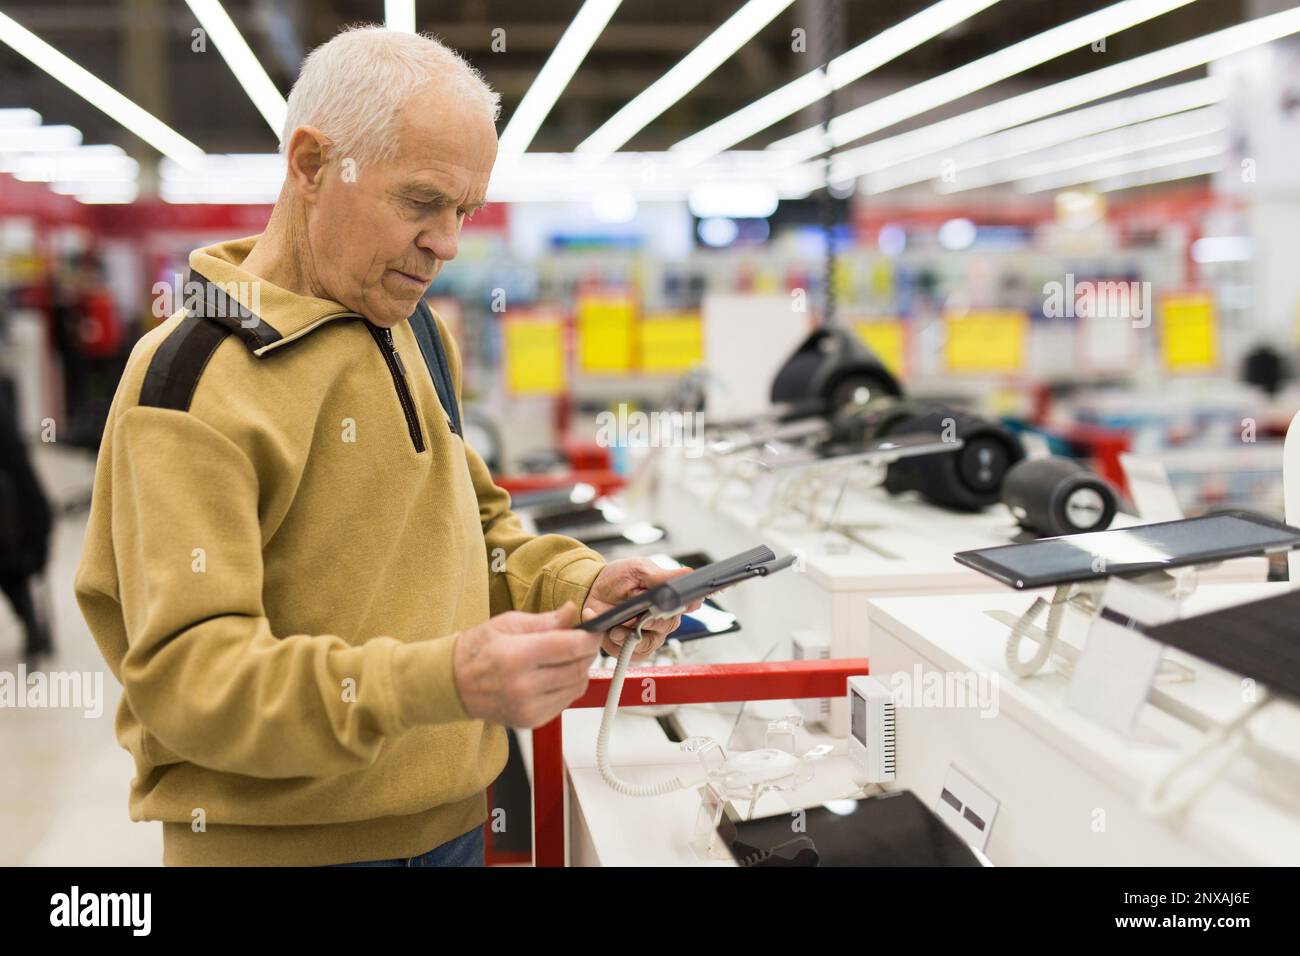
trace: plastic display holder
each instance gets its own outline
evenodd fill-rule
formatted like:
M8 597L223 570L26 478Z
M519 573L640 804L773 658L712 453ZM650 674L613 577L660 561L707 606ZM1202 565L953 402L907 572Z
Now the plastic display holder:
M838 554L847 552L849 542L855 543L887 559L897 560L899 556L873 543L867 534L879 528L877 524L853 523L840 520L841 509L850 488L872 489L883 484L888 468L886 462L857 460L838 463L833 459L808 462L786 469L759 459L751 459L755 475L753 480L756 491L762 482L770 485L770 493L754 495L764 507L757 526L763 529L792 514L810 521L812 529L823 533L826 553ZM823 508L828 498L831 503L829 510Z
M699 789L701 801L691 842L691 848L700 859L724 860L730 858L730 853L718 838L718 830L728 802L727 797L712 783L707 783Z
M1147 692L1147 703L1202 733L1202 739L1174 762L1166 772L1143 788L1137 798L1137 806L1148 815L1166 818L1182 811L1224 774L1235 755L1244 754L1271 768L1283 767L1292 778L1300 769L1296 760L1254 740L1248 722L1274 699L1261 689L1258 698L1223 723L1154 685ZM1059 671L1069 676L1080 651L1059 638L1065 612L1072 609L1092 619L1099 611L1099 602L1105 583L1105 579L1057 586L1050 601L1039 596L1019 618L996 610L985 613L1011 628L1005 651L1008 668L1019 677L1035 677L1053 657ZM1196 590L1199 571L1218 566L1218 561L1202 565L1121 577L1140 586L1154 588L1162 596L1182 601ZM1177 661L1162 659L1154 684L1169 684L1196 680L1197 670ZM1020 656L1024 642L1038 644L1034 654L1026 659ZM1045 609L1048 613L1042 628L1036 622Z
M726 492L736 483L751 483L754 479L754 459L744 456L726 456L719 458L712 458L716 474L716 482L707 502L711 509L716 508L721 502Z
M1090 619L1099 612L1099 600L1106 582L1104 578L1099 580L1057 585L1050 601L1038 596L1021 616L1008 622L1004 616L996 612L989 612L991 617L1010 626L1005 652L1008 669L1018 677L1030 677L1039 673L1054 656L1058 658L1061 669L1068 672L1078 655L1077 649L1059 639L1064 617L1070 608ZM1217 562L1212 564L1121 577L1135 584L1153 589L1162 596L1180 601L1195 593L1199 569L1217 567ZM1194 670L1176 661L1163 661L1157 679L1180 682L1196 679ZM1039 645L1028 659L1021 657L1022 645L1027 639ZM1036 622L1046 610L1047 615L1043 629L1036 628Z
M845 693L848 677L870 674L866 658L738 663L655 668L652 672L636 671L637 676L655 676L658 701L663 704L712 704L728 702L792 700L840 696ZM564 866L567 840L563 746L563 716L568 710L607 707L614 676L592 674L587 690L554 719L533 730L533 818L534 860L537 866ZM626 687L621 689L620 703L634 707L640 702L638 688Z
M763 507L770 498L770 488L776 484L771 481L773 470L766 457L808 453L807 443L824 437L829 428L825 421L814 420L790 423L779 429L757 437L751 433L741 433L715 440L707 445L707 459L713 467L717 481L708 502L711 508L716 508L727 491L737 483L749 484L760 499L759 506ZM767 492L760 491L765 487L769 488Z
M698 790L701 800L691 847L701 858L728 859L730 854L718 838L718 828L728 803L739 800L749 801L744 819L752 819L759 800L765 793L793 791L809 783L815 775L815 765L832 751L830 744L819 745L801 755L796 753L796 729L803 725L802 717L792 715L769 722L764 748L741 752L729 757L718 740L703 736L689 737L680 744L684 752L697 754L701 762L704 779Z
M888 560L900 560L899 556L873 542L869 533L882 527L875 523L858 523L842 520L841 511L851 488L876 488L884 483L891 465L905 458L952 453L964 447L961 439L947 440L938 434L905 436L896 440L886 437L860 450L827 457L817 457L810 449L768 444L765 457L750 460L763 481L771 485L771 495L758 495L756 479L754 498L767 499L758 527L764 527L789 514L796 514L810 522L813 530L823 532L827 554L847 553L849 542L857 544ZM829 511L824 508L828 499L830 503Z

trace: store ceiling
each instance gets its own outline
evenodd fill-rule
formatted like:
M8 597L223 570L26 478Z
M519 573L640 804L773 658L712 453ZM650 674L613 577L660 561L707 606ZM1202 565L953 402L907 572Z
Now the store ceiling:
M199 25L183 0L4 0L1 10L149 110L208 152L270 152L277 141L211 43L205 53L191 52L191 32ZM741 5L739 0L624 0L533 142L532 150L569 151L639 91L663 74ZM419 0L417 27L436 33L463 52L504 96L503 125L581 5L579 0ZM798 0L708 79L633 139L628 149L662 149L816 66L820 19L834 0ZM970 61L1056 25L1110 5L1114 0L1003 0L957 28L907 54L836 95L836 113ZM383 0L228 0L223 4L281 92L287 94L303 54L349 23L383 20ZM1085 49L1050 62L1016 79L950 105L949 114L1021 89L1085 72L1236 23L1256 14L1249 0L1202 0L1109 39L1105 54ZM28 106L41 112L46 123L69 123L82 129L86 143L117 143L141 158L156 155L129 133L8 48L0 44L0 106ZM845 47L850 47L935 2L931 0L843 0ZM742 146L759 147L820 120L819 108L777 123ZM805 28L811 50L802 54L791 52L792 30ZM505 29L506 52L492 52L493 30ZM929 122L946 114L936 110L916 122Z

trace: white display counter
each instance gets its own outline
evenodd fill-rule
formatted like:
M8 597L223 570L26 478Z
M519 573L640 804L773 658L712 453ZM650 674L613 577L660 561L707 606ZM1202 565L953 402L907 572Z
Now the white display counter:
M697 853L691 846L701 800L696 790L682 790L664 796L639 798L621 796L605 784L596 768L595 743L600 720L600 710L580 710L565 714L564 749L568 778L569 864L585 866L735 866L731 861L712 859ZM633 783L654 783L677 776L688 782L704 776L697 756L683 752L679 744L668 739L657 720L631 713L619 713L611 736L610 755L618 777ZM785 813L852 794L861 787L844 749L844 742L813 731L799 736L800 753L823 741L833 746L832 754L817 762L814 780L794 792L763 794L754 810L757 816ZM726 741L734 721L731 713L703 706L678 707L676 716L688 732ZM740 812L748 812L748 804L740 804Z
M1014 679L1005 666L1006 626L989 613L1018 614L1034 596L1003 591L948 596L941 603L911 596L873 600L873 675L890 686L893 675L978 674L997 690L980 704L933 701L897 708L898 776L888 787L910 789L934 808L953 766L1000 803L984 851L995 865L1297 865L1300 856L1300 708L1279 701L1249 724L1256 742L1282 759L1263 761L1250 752L1238 755L1211 787L1186 810L1168 819L1144 813L1137 803L1138 792L1202 739L1202 732L1152 705L1144 708L1131 735L1117 734L1066 705L1067 680L1050 667L1037 677ZM596 770L595 745L600 711L583 709L565 715L564 751L568 774L569 860L572 865L729 865L701 857L690 847L700 800L693 790L652 798L624 798L606 786ZM698 774L698 760L669 738L656 720L625 711L618 716L609 752L620 777L640 783ZM863 782L845 755L844 741L811 729L799 739L799 751L824 740L835 747L810 784L792 793L764 795L758 814L781 813L856 793ZM1213 721L1226 722L1241 706L1240 677L1175 652L1166 653L1194 669L1195 680L1160 685L1162 690ZM1185 607L1193 614L1269 595L1285 585L1204 585ZM685 732L727 739L735 712L705 707L681 707L676 714ZM763 715L779 716L785 705L771 701Z
M897 711L898 775L894 785L911 789L933 806L953 765L1001 803L986 852L995 864L1172 865L1300 865L1300 707L1277 701L1249 724L1258 743L1290 759L1265 762L1247 753L1236 757L1205 794L1177 816L1164 820L1147 815L1137 807L1138 791L1161 776L1174 761L1204 739L1202 732L1148 703L1130 735L1117 733L1066 706L1067 679L1054 669L1028 678L1013 678L1005 663L1007 627L988 613L1020 614L1033 596L999 591L931 599L886 597L872 602L872 674L888 685L896 672L913 681L917 671L993 675L998 688L996 714L985 717L974 707L900 706ZM1196 673L1194 681L1158 684L1167 695L1222 724L1242 708L1242 678L1169 649L1165 655L1188 664ZM1186 602L1184 613L1193 614L1276 594L1286 584L1204 585Z
M764 542L780 554L797 550L805 556L802 567L725 593L722 602L739 616L744 630L733 640L702 651L716 661L779 660L791 658L792 633L805 630L829 646L832 658L872 656L869 600L876 597L916 595L935 601L945 595L986 591L998 587L990 578L954 561L954 552L1011 543L1019 530L1008 510L1001 504L976 513L957 513L937 508L912 493L892 497L881 488L851 490L845 497L837 518L853 524L876 551L832 531L813 529L807 515L788 514L764 525L764 509L756 503L753 488L740 481L727 482L719 493L719 471L710 461L664 455L652 502L645 510L670 533L669 550L705 550L718 558ZM1198 573L1204 583L1265 582L1268 564L1262 557L1230 561ZM844 714L838 705L831 722L843 734ZM1132 517L1119 515L1115 528L1137 523Z
M1277 703L1251 724L1276 750L1297 756L1289 771L1263 767L1249 754L1236 759L1225 776L1182 816L1166 820L1139 810L1137 793L1201 738L1202 731L1148 705L1131 738L1111 731L1066 706L1067 681L1055 671L1017 680L1005 667L1006 621L1024 611L1036 595L1008 590L951 559L955 551L1009 543L1018 529L1001 505L973 515L936 509L913 495L892 497L878 489L858 489L845 496L837 517L858 527L871 547L810 526L807 515L788 515L766 524L763 509L745 482L728 483L719 493L717 471L704 461L667 460L643 512L669 529L671 551L704 550L718 558L764 541L779 553L801 551L803 568L726 591L721 600L742 621L742 631L684 646L691 663L790 659L792 633L809 630L824 637L834 657L870 657L872 674L978 673L997 685L997 707L982 716L979 707L899 707L897 779L889 787L911 789L933 808L954 766L1000 802L985 852L994 864L1300 864L1300 781L1285 774L1300 774L1300 710ZM693 790L655 798L626 798L607 788L596 769L594 751L600 711L568 711L564 730L570 863L577 865L719 865L690 849L700 799ZM698 758L681 750L656 720L632 713L619 713L610 749L612 763L628 781L650 781L697 773ZM853 794L861 785L843 749L847 722L840 701L826 725L805 727L799 750L824 741L834 748L809 786L793 793L765 795L758 812L782 812ZM1188 614L1262 597L1286 586L1266 583L1264 559L1242 559L1200 573L1198 589L1185 606ZM1197 679L1161 688L1211 720L1226 721L1240 701L1239 678L1200 662L1191 662ZM683 732L728 741L736 711L731 707L679 707L675 715ZM751 726L797 711L794 702L748 704ZM763 745L751 735L743 747Z

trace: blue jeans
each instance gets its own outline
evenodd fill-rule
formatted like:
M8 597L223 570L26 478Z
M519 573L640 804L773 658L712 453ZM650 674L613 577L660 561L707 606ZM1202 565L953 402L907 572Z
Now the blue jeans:
M336 866L357 867L484 867L484 838L482 825L466 833L415 857L338 864Z

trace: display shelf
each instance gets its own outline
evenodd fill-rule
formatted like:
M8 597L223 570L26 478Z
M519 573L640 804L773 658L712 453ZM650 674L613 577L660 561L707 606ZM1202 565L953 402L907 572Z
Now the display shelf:
M996 715L983 718L975 708L938 706L898 707L898 784L930 799L938 795L950 766L958 767L1002 802L986 851L995 864L1141 864L1156 860L1170 864L1224 865L1243 864L1294 865L1300 862L1300 796L1292 771L1264 768L1251 755L1238 756L1212 788L1183 813L1167 820L1146 815L1137 806L1138 791L1160 777L1174 761L1203 738L1200 730L1152 706L1144 706L1131 735L1118 734L1066 706L1068 681L1057 671L1021 679L1013 678L1005 664L1006 626L988 614L1019 615L1035 595L995 591L947 596L941 602L912 597L879 598L871 602L873 675L887 684L931 674L981 675L997 683ZM1196 671L1194 681L1160 685L1165 694L1217 721L1224 721L1241 707L1241 678L1175 652L1168 653ZM1252 724L1260 743L1300 761L1300 709L1281 702L1258 716ZM1196 613L1265 596L1287 586L1276 584L1202 585L1186 603L1185 613Z

